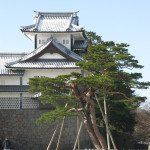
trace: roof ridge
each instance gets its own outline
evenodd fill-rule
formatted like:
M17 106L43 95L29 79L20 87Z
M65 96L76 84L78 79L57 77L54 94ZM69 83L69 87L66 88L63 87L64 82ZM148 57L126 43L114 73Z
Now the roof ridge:
M42 12L34 11L36 12L36 16L35 14L33 25L25 26L20 27L22 28L21 31L30 32L67 32L71 31L74 32L78 31L83 30L82 27L78 26L78 18L77 13L80 11L72 12ZM76 25L74 26L76 27L72 27L72 24Z
M46 14L76 14L80 11L70 12L46 12L34 11L35 13Z
M65 69L69 68L67 69L72 68L80 68L80 66L76 66L76 62L74 61L69 61L53 60L44 61L38 60L40 61L23 62L20 62L12 64L7 64L7 66L5 67L9 68L28 69L26 68L33 69L33 68L40 69L61 69L65 68Z
M18 53L6 52L0 52L0 56L5 56L5 55L9 56L7 55L11 56L15 55L13 56L18 55L25 55L29 53L21 52L23 53Z

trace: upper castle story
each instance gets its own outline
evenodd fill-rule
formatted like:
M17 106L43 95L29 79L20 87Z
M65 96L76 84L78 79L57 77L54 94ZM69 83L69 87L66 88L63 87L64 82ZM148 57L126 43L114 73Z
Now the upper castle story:
M28 53L14 54L16 53L0 53L0 76L23 76L27 78L34 77L32 76L27 76L27 72L33 72L32 69L37 70L37 69L41 70L54 69L63 69L67 70L72 69L80 69L79 66L76 66L76 62L83 60L82 53L86 52L87 46L86 39L87 39L84 28L79 25L79 20L76 12L36 12L33 25L27 26L22 27L21 30L26 36L34 42L35 48L32 52Z
M79 19L77 15L77 12L34 12L36 13L33 24L28 26L23 26L21 29L22 32L30 39L34 42L35 48L35 49L39 47L44 44L50 40L50 38L55 38L58 43L60 43L69 49L77 53L78 54L82 53L87 47L87 45L85 41L87 38L85 34L85 31L83 27L79 26Z

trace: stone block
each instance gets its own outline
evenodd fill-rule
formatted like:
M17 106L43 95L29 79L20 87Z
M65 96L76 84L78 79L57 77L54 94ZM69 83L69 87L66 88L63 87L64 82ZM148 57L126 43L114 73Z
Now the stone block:
M55 129L57 124L59 123L59 127L57 133L55 137L52 145L52 149L56 149L56 144L58 139L60 128L61 123L57 122L55 122L44 124L36 124L35 122L39 117L39 116L46 111L42 110L21 110L23 111L17 110L8 110L6 111L0 110L1 118L0 131L0 135L2 135L2 137L9 136L9 138L13 144L14 149L17 150L34 150L44 150L46 149L49 142ZM69 117L71 118L66 118L65 122L61 139L61 143L62 143L61 149L68 150L72 147L72 145L75 141L77 132L76 123L76 117ZM83 129L82 133L84 139L85 134ZM6 121L6 118L10 118L8 119Z

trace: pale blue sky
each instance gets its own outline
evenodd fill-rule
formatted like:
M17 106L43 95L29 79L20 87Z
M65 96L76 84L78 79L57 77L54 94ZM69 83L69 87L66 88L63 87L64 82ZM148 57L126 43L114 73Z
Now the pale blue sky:
M34 44L25 36L20 32L20 26L32 25L33 21L34 14L34 10L38 11L55 12L61 11L62 12L70 12L79 11L78 15L79 17L79 22L81 26L84 26L87 31L93 31L102 36L102 40L108 41L112 40L117 43L124 42L130 44L129 52L135 56L139 60L140 64L146 66L139 72L143 72L143 81L150 81L150 0L73 0L75 1L67 0L19 0L1 0L0 3L0 52L30 52L34 49ZM150 90L143 90L136 92L140 95L146 95L150 100Z

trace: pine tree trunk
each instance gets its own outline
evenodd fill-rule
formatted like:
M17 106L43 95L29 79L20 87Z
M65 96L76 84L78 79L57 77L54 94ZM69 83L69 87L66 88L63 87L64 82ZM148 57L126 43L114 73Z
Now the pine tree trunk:
M90 99L90 98L92 94L91 90L89 90L84 98L84 99L90 107L90 113L88 118L88 115L87 110L88 110L85 105L84 107L82 103L82 98L80 98L80 94L78 93L80 93L76 86L73 83L72 88L73 86L73 91L77 98L79 98L81 103L79 103L80 108L81 108L85 109L83 113L82 111L82 118L83 116L85 126L90 137L94 145L97 150L103 149L107 149L106 143L104 139L102 134L100 133L96 123L96 118L95 114L94 101Z
M88 133L93 144L97 150L100 150L101 148L100 144L92 128L91 127L91 123L88 122L90 122L89 118L88 118L84 116L84 123Z
M96 149L98 150L102 149L103 146L103 149L107 149L105 140L104 139L102 134L100 133L97 127L96 122L95 111L93 111L91 115L91 113L89 114L83 113L82 111L82 116L84 120L84 124L86 128L92 142ZM101 143L99 141L101 140L102 142L102 146ZM100 135L98 139L97 135ZM97 129L94 130L95 127ZM93 124L94 122L94 125Z
M102 149L107 149L107 146L105 140L103 136L100 132L97 126L95 113L95 109L93 105L93 107L91 106L90 110L90 114L91 120L95 134L99 142L102 147Z
M95 124L91 123L93 124L89 123L91 122L91 119L88 117L89 118L85 117L84 118L84 123L88 133L90 137L92 142L97 150L103 149L107 149L107 147L104 139L103 136L99 131L96 124L94 123ZM93 114L89 114L92 115L93 117ZM99 142L100 140L101 142L102 143ZM98 137L96 136L99 135Z

